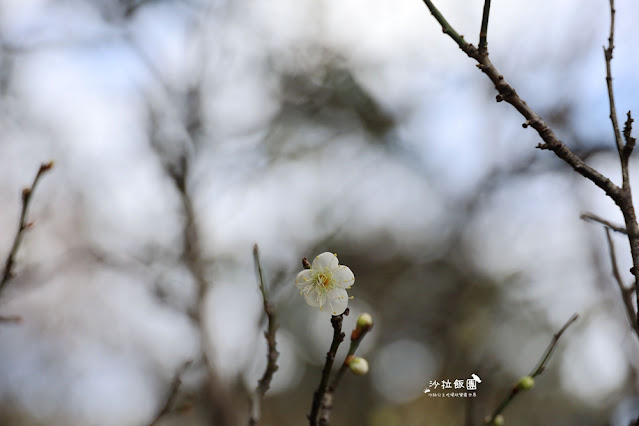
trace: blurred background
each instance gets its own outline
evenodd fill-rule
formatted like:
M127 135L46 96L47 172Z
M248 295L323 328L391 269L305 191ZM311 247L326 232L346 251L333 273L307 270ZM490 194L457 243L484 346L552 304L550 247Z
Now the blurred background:
M356 274L345 330L349 334L359 313L370 312L376 324L357 352L371 363L365 377L346 376L337 392L332 424L381 426L480 425L519 378L532 370L553 336L574 312L581 317L563 336L544 374L504 412L507 425L628 425L639 413L639 344L628 323L614 279L603 227L578 219L585 210L622 224L621 214L604 194L547 151L533 149L540 140L510 105L496 103L494 87L443 32L419 0L272 0L267 2L234 0L1 0L0 5L0 254L9 253L19 218L22 188L30 184L41 162L55 160L55 167L38 186L29 215L35 224L24 237L13 279L0 297L0 315L20 315L21 323L0 325L0 423L4 425L117 426L150 425L164 405L176 374L184 370L179 395L157 425L246 425L249 397L266 364L263 314L251 250L257 242L280 328L277 335L280 368L264 401L261 425L304 425L332 333L328 315L306 305L293 283L303 258L331 250ZM493 4L488 38L492 62L568 146L617 183L621 180L608 112L603 51L609 32L609 2L511 0ZM619 119L637 103L639 61L636 1L617 1L617 32L613 70ZM483 1L449 0L437 5L455 28L476 45ZM431 381L466 379L475 373L482 379L474 398L432 397L422 393ZM622 277L631 284L627 239L614 235ZM634 188L639 187L637 162L630 162ZM348 338L336 358L342 362Z

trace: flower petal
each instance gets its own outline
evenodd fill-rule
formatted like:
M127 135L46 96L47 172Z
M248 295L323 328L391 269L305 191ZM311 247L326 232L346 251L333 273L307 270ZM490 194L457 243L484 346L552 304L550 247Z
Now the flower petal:
M328 304L330 308L330 313L335 316L344 312L348 304L348 296L346 290L339 288L334 288L328 292Z
M311 271L306 269L298 273L298 274L295 281L296 286L301 290L304 290L309 283L310 283L311 277Z
M329 252L325 252L315 257L315 258L312 264L312 270L319 271L332 270L337 268L339 264L337 256L334 254Z
M333 288L327 292L327 296L331 301L340 299L344 299L348 300L348 295L345 289L339 288Z
M351 287L354 283L355 278L353 272L346 266L338 266L338 269L334 271L332 275L334 282L335 286L342 288L347 288Z
M326 296L315 291L310 291L312 292L306 293L304 294L305 300L307 304L313 307L317 307L321 308L326 302Z

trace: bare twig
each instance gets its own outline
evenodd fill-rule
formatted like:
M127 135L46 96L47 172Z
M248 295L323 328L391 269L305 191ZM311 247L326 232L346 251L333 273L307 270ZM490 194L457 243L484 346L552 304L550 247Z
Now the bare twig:
M583 220L589 220L600 223L610 230L627 235L626 229L622 226L616 225L590 212L586 212L581 214L580 218Z
M485 0L484 3L482 18L481 27L480 31L479 44L478 43L480 53L484 54L487 53L487 30L489 18L490 10L490 6L491 0Z
M612 81L611 62L613 57L614 41L615 16L616 12L614 6L614 0L610 0L611 19L609 36L608 41L608 48L604 47L604 54L606 65L606 81L609 101L610 117L613 127L616 145L619 153L622 157L622 165L623 183L625 184L627 180L627 160L624 166L623 159L623 149L624 145L619 127L614 98L614 94Z
M443 32L448 35L457 43L459 47L463 50L467 44L463 37L464 36L459 35L455 30L447 21L439 11L430 0L424 0L424 2L429 9L431 13L440 24L441 24Z
M639 255L639 227L637 222L631 190L628 163L636 141L631 136L632 124L632 120L630 112L627 113L628 118L624 129L625 145L619 128L618 119L616 110L612 80L611 63L613 57L615 20L616 11L615 9L614 0L609 0L611 17L610 22L610 29L608 41L608 47L604 49L604 54L606 66L606 79L610 111L610 118L613 128L615 140L619 153L622 176L622 190L623 196L621 200L614 200L620 208L623 214L628 234L633 264L631 271L635 278L635 295L636 301L639 306ZM634 328L635 330L639 330L639 321ZM639 320L639 316L635 315L637 322Z
M171 412L174 404L177 398L182 381L181 380L182 375L192 362L188 361L181 366L177 371L174 376L169 390L167 394L166 400L159 412L149 424L149 426L153 426L157 425L160 420L165 416Z
M610 232L609 228L604 226L608 243L613 275L620 291L627 315L631 327L639 337L639 329L637 325L637 314L633 306L632 297L633 287L627 288L624 283L619 271L617 263L615 249Z
M0 316L0 323L18 323L22 321L22 318L18 316Z
M614 37L614 0L610 0L611 18L611 24L608 50L604 49L606 55L607 77L612 118L616 144L619 151L622 169L622 186L620 187L589 165L581 158L573 152L556 136L554 132L540 116L522 100L515 90L491 62L488 55L488 51L479 50L471 44L464 41L456 32L436 8L431 0L422 0L442 27L443 31L451 37L465 54L478 62L477 66L491 81L498 92L497 102L505 101L513 106L526 120L523 124L524 128L531 127L538 133L543 142L539 144L536 148L550 150L572 167L575 171L591 181L605 192L618 206L623 214L628 236L633 265L631 272L635 278L635 295L639 305L639 246L639 227L632 199L627 166L631 148L623 145L616 120L616 112L614 108L614 99L612 95L612 80L610 69Z
M359 334L356 329L352 331L351 338L351 342L350 346L349 351L342 365L331 383L329 387L329 392L334 393L338 386L343 375L349 367L349 364L361 342L366 335L372 328L374 326L370 325L372 326L364 328Z
M331 323L334 331L331 345L329 351L327 352L326 359L318 389L314 393L312 404L311 411L308 417L311 426L318 426L318 416L320 407L327 391L328 384L332 366L339 346L344 339L345 335L342 331L343 317L349 315L349 309L347 308L344 313L337 315L333 315L331 318Z
M348 353L344 361L329 386L326 393L322 399L320 408L319 421L319 426L328 426L330 423L330 416L333 406L335 392L344 374L349 367L351 361L354 357L354 355L361 342L367 333L372 329L373 325L372 324L361 328L357 327L351 332L351 341Z
M593 182L602 189L616 202L623 198L622 190L609 179L587 164L575 154L561 141L557 137L553 131L541 117L521 99L513 87L508 84L504 77L491 62L487 53L483 54L470 43L465 42L461 36L454 37L457 33L445 19L430 0L423 0L426 5L443 28L443 32L449 35L468 56L478 62L477 66L492 82L499 93L496 98L498 102L505 101L515 107L526 120L522 127L532 127L540 136L544 143L537 146L541 148L551 150L560 158L566 162L576 171Z
M264 281L263 274L259 257L259 248L255 243L253 251L255 265L260 289L263 299L263 308L268 320L267 330L264 334L267 341L268 348L267 359L267 365L264 372L250 401L250 409L249 426L254 426L258 424L260 417L260 411L261 401L263 397L268 390L273 376L278 369L277 360L280 354L277 350L275 337L278 326L276 322L275 313L268 299L268 293L266 285Z
M575 313L563 326L554 336L547 349L543 357L536 367L533 369L529 375L533 378L543 373L546 365L559 340L568 327L578 319L579 315Z
M553 337L549 345L538 363L528 376L533 379L543 373L550 358L559 340L568 327L578 319L578 314L574 314ZM509 393L502 402L498 405L493 414L485 419L485 424L492 424L497 416L501 414L505 408L509 405L522 389L519 383L514 385Z
M16 233L13 244L6 260L2 278L0 282L0 292L4 288L13 275L13 270L15 263L15 258L19 249L24 233L31 225L31 223L27 222L27 216L32 196L41 177L53 167L54 163L51 160L50 162L41 164L31 186L23 189L22 194L22 208L17 232Z

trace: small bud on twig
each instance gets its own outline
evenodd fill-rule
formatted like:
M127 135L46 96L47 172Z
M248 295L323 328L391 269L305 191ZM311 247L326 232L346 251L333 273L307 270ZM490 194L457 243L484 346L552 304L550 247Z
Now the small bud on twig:
M373 320L371 315L367 313L363 313L358 316L356 323L356 328L352 332L351 336L351 340L356 340L363 334L369 331L373 326Z
M350 369L353 374L360 376L367 374L369 370L369 366L367 360L363 358L359 357L355 357L350 361L349 366Z
M500 414L496 416L492 423L493 426L503 426L505 422L504 419L503 415Z
M305 270L306 269L311 269L311 265L309 261L304 257L302 260L302 264Z
M516 385L517 389L524 390L529 390L533 388L534 384L534 379L530 376L523 376Z
M55 164L54 161L48 161L50 162L41 164L40 169L40 173L48 171L53 168L54 164Z

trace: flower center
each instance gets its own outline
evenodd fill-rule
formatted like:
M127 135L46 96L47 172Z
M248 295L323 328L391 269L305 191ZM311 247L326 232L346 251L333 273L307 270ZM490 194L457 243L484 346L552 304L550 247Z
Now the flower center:
M320 291L333 289L332 288L334 287L332 277L330 273L318 273L315 280L316 284L316 285Z

